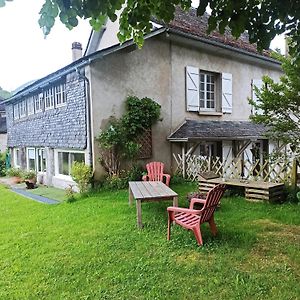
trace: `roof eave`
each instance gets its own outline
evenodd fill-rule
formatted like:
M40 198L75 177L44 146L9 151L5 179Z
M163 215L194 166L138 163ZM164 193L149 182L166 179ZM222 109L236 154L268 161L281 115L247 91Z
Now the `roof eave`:
M201 37L172 28L168 28L167 31L170 35L180 36L186 38L200 42L201 42L208 45L214 46L239 53L255 59L258 61L263 61L279 68L280 68L281 64L281 62L269 57L251 52L246 50L227 45L220 42Z

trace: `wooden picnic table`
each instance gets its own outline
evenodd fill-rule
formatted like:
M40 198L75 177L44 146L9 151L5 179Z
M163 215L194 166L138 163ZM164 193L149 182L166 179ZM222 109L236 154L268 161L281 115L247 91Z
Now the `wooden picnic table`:
M260 200L275 201L281 200L283 196L283 192L284 184L282 183L277 183L257 181L250 180L236 179L225 179L221 178L207 179L199 178L199 192L206 193L212 188L216 185L221 184L225 184L229 186L237 186L245 188L245 196L246 200L256 201Z
M137 217L137 224L139 228L143 228L142 222L141 202L155 202L160 201L173 200L173 206L178 206L178 194L171 189L163 183L159 181L135 181L133 182L129 182L129 205L133 205L132 204L134 198L136 201Z

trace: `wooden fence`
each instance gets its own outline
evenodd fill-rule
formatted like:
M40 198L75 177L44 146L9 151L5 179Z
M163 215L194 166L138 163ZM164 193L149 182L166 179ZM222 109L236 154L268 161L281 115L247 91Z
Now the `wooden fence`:
M265 159L261 162L260 160L252 161L247 158L243 159L240 158L226 161L224 161L219 157L211 157L192 155L185 155L184 160L181 154L172 154L177 164L176 172L193 181L197 180L200 173L211 171L224 178L229 179L240 179L278 183L285 182L291 182L295 173L297 179L297 169L300 164L300 158L295 158L284 156L273 158L272 157Z

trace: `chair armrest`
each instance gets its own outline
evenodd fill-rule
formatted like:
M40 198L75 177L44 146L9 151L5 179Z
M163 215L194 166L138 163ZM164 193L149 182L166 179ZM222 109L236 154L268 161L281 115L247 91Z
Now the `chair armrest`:
M204 204L206 203L206 199L194 198L192 198L190 202L190 207L188 208L193 209L194 209L194 204L197 203Z
M197 214L197 216L200 212L200 210L189 209L187 208L172 207L168 207L167 210L169 212L181 212L193 214Z
M142 175L142 180L145 181L149 181L149 176L148 175L144 175L143 177Z
M166 184L168 187L170 183L170 179L172 177L168 174L162 174L162 176L166 178Z

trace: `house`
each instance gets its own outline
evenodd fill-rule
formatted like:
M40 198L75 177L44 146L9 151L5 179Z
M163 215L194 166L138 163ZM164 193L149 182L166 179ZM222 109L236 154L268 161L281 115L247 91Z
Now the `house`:
M4 103L2 102L5 100L0 97L0 154L2 151L2 153L6 151L7 145L7 132L6 119L6 115Z
M75 61L63 68L33 83L21 90L6 102L8 134L8 146L12 155L13 166L34 169L44 175L44 183L62 188L72 184L70 168L73 161L84 161L93 167L96 180L104 173L99 161L99 147L95 139L107 123L111 116L120 117L124 111L124 101L127 96L150 97L161 105L161 120L152 127L152 145L148 145L148 157L144 160L155 160L164 161L169 172L176 169L176 154L197 153L205 155L225 157L238 155L243 151L253 156L270 152L277 145L264 137L265 128L249 123L249 116L254 112L247 99L254 96L253 91L254 85L259 86L263 75L268 75L275 79L279 78L282 72L279 62L271 58L267 52L260 53L249 43L246 33L236 40L227 31L224 36L216 32L206 35L207 15L197 19L194 8L187 12L177 9L175 19L169 25L153 23L153 31L145 37L145 45L139 50L131 40L121 45L116 42L116 24L109 21L100 32L92 33L84 56L80 57L81 46L77 43L73 44Z

